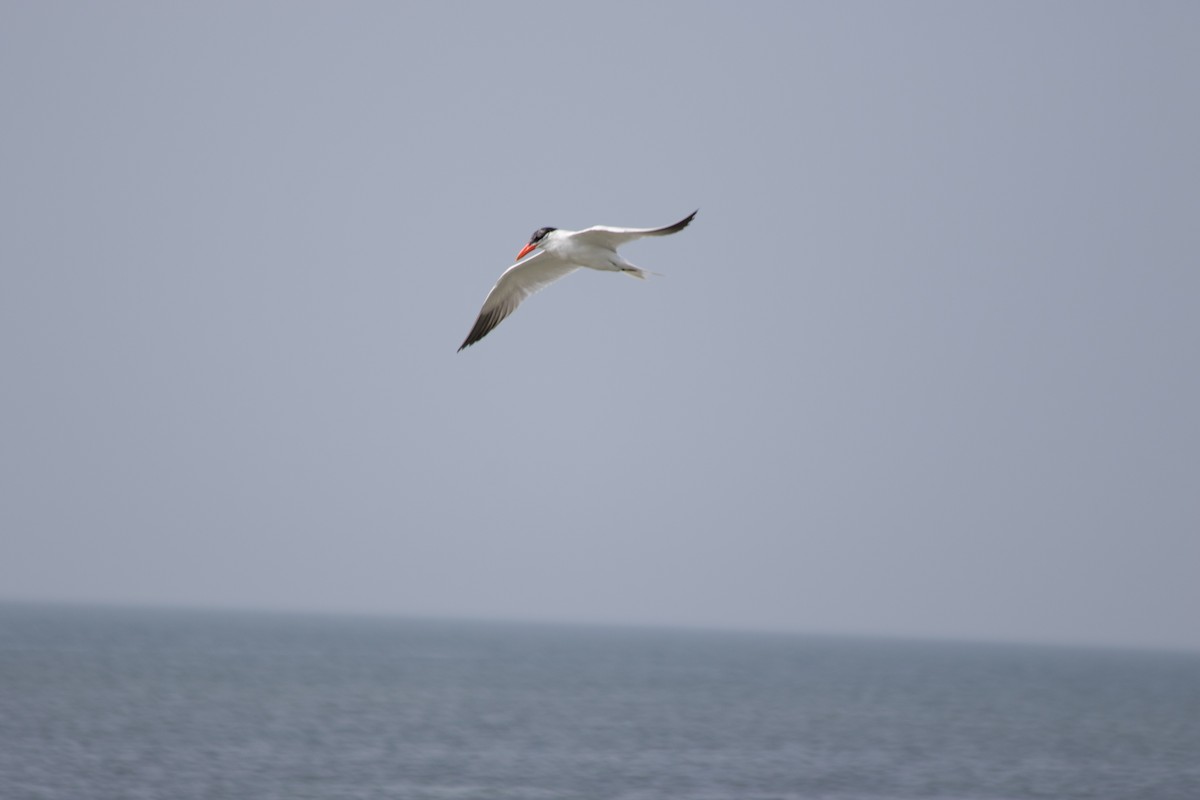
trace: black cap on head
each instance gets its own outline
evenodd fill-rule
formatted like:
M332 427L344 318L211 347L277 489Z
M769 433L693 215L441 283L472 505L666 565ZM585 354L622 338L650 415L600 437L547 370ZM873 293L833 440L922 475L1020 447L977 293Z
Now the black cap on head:
M540 241L549 233L558 229L551 227L542 227L535 231L531 236L529 242L530 244L534 244Z

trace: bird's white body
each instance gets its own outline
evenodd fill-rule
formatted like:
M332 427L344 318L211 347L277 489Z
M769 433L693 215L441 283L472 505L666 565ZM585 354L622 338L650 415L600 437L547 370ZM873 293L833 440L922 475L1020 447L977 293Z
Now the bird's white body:
M460 347L460 351L481 339L517 308L524 299L540 289L580 268L622 272L644 279L647 273L618 255L617 246L647 236L659 236L677 232L687 226L695 216L694 212L674 225L655 229L639 229L596 226L580 231L573 231L545 228L537 230L519 254L516 263L503 273L488 295L473 328Z
M558 230L552 231L543 238L540 247L541 251L565 264L605 271L626 271L639 278L645 278L643 271L620 256L616 249L622 242L614 235L603 232L602 229L593 228L585 231L574 231Z

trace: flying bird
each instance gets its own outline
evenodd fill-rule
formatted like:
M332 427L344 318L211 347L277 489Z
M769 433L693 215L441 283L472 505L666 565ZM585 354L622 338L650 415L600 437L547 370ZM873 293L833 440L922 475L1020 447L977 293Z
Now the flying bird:
M678 222L662 228L642 229L595 226L578 232L547 227L537 229L517 255L516 263L504 272L487 296L477 319L458 351L479 341L515 310L523 300L544 287L582 267L605 271L623 272L637 278L645 279L647 272L623 259L617 252L618 246L643 237L673 234L685 229L696 215L696 211Z

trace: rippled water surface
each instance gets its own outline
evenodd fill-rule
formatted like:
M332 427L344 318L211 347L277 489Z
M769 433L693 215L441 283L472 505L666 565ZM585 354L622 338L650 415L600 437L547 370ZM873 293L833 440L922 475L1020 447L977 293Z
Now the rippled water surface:
M954 798L958 800L1037 798L1200 799L1200 655L661 631L200 612L0 606L0 799L241 798L457 798L589 798Z

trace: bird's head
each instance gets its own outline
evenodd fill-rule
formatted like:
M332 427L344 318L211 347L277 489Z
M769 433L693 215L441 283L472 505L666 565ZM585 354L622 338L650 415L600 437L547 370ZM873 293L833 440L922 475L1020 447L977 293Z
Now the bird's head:
M519 261L533 250L541 245L549 234L558 229L551 227L542 227L535 231L531 236L527 244L522 248L515 261Z

